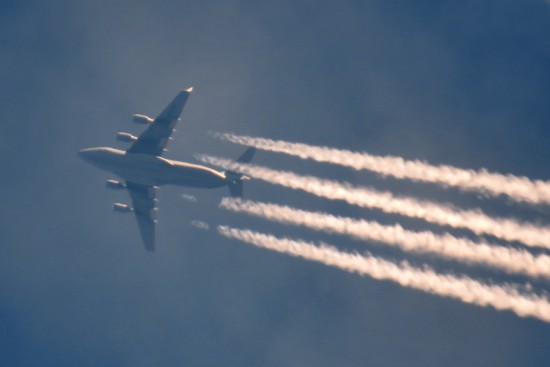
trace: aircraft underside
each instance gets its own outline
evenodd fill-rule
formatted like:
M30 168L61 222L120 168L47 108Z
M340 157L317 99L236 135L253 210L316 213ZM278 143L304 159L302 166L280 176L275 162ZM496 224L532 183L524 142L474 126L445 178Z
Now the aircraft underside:
M235 172L219 172L208 167L189 163L170 160L161 157L177 122L179 121L182 110L192 90L190 88L179 93L157 118L153 119L144 115L135 114L132 120L136 123L149 125L138 138L127 132L120 132L116 135L118 140L133 143L126 151L107 147L84 149L78 153L81 158L100 169L114 173L125 182L109 179L106 183L107 187L113 189L126 189L131 197L132 205L116 203L112 206L114 211L125 213L134 212L143 242L147 250L155 251L155 222L156 214L155 199L157 186L169 184L197 188L216 188L224 186L228 186L232 196L242 196L243 190L242 182L246 177ZM255 152L255 148L248 148L238 160L243 163L250 162Z

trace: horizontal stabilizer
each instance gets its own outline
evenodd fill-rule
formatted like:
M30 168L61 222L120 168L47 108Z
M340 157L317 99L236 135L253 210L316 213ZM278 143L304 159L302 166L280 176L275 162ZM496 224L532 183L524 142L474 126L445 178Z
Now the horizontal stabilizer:
M256 148L252 147L249 147L237 160L237 162L242 163L250 163L252 160L256 151Z
M243 182L240 180L236 180L228 185L231 196L235 198L242 198L243 196Z

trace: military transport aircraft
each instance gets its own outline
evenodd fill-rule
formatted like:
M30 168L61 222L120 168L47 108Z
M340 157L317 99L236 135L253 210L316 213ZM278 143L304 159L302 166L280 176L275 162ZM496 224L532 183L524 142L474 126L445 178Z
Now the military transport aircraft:
M132 201L132 206L119 203L113 204L113 211L125 213L134 212L146 250L155 251L155 215L157 210L155 206L155 193L159 186L169 184L200 188L213 188L228 186L231 196L241 197L243 193L243 181L249 178L243 175L232 171L220 172L205 166L166 159L161 156L180 117L183 108L193 88L189 88L180 92L174 99L161 113L157 118L153 119L147 116L137 114L133 115L133 122L150 125L138 138L126 132L118 132L117 140L134 143L125 151L107 147L90 148L79 151L78 155L87 162L103 170L111 172L120 177L124 182L113 179L106 180L106 187L113 189L127 189ZM238 162L247 163L251 161L255 152L255 148L249 148L238 158Z

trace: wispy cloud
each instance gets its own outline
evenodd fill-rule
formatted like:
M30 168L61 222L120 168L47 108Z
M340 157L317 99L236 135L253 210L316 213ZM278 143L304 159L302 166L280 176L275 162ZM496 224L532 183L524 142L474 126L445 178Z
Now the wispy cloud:
M197 198L195 196L187 194L182 194L181 197L184 200L190 202L195 203L197 202Z
M350 204L362 207L379 209L386 212L424 220L433 223L450 227L467 229L478 235L490 235L508 241L518 241L528 246L550 249L550 228L526 223L522 223L512 219L490 217L478 210L464 210L428 201L423 201L408 197L398 197L389 192L382 192L364 187L354 187L349 184L328 180L321 179L311 176L302 176L290 172L270 169L265 167L254 165L237 163L230 160L206 155L196 155L199 160L227 169L235 170L254 178L278 185L307 192L317 196L333 200L342 200Z
M311 243L283 238L279 238L266 234L223 226L218 226L218 232L225 237L232 238L260 247L318 262L350 272L371 277L378 280L386 280L394 282L402 286L419 290L436 295L456 299L466 303L484 307L491 307L497 310L509 310L523 317L534 317L546 322L550 322L550 303L548 299L534 294L522 294L515 288L509 285L495 285L485 284L467 277L439 274L428 268L419 269L411 266L406 262L396 263L369 255L352 254L340 251L333 247L326 245L317 246Z
M205 230L209 230L210 227L209 224L203 221L195 220L191 221L189 224L198 229Z
M483 242L475 242L468 239L455 237L449 234L438 235L428 231L419 232L409 231L398 225L386 226L375 222L336 216L324 213L306 211L279 205L229 198L223 198L219 207L236 212L244 213L283 223L305 226L317 230L351 236L358 239L376 241L400 248L405 251L434 254L448 259L495 268L508 273L513 273L535 277L550 278L550 257L546 255L535 256L524 250L519 250L490 244Z
M263 150L286 154L305 159L310 159L320 162L330 163L352 168L356 170L369 170L384 176L391 176L398 179L406 179L414 181L434 183L447 187L455 187L461 190L477 192L492 196L506 195L512 201L534 204L550 204L550 182L539 180L532 180L525 177L488 172L484 169L476 170L458 168L447 165L440 165L436 166L419 160L406 160L400 157L390 156L379 156L366 153L290 142L225 133L214 133L213 135L224 140L243 145L256 147Z

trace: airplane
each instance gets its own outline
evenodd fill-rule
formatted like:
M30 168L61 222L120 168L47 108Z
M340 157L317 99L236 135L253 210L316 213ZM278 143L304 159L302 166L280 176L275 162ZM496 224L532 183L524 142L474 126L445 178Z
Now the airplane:
M141 236L146 249L150 251L155 251L156 192L160 186L168 184L198 188L215 188L227 186L232 197L243 197L243 183L248 177L233 171L217 171L206 166L166 159L162 155L168 142L176 124L180 119L181 112L193 88L181 91L163 111L154 119L144 115L133 114L133 122L150 125L138 138L126 132L117 132L117 140L133 143L126 151L107 147L100 147L83 149L78 152L80 158L98 168L113 173L121 178L124 182L114 179L106 180L106 188L119 190L124 189L128 190L132 202L132 206L120 203L113 203L114 212L128 213L133 212L137 221ZM248 148L236 161L243 163L249 163L254 156L255 148Z

